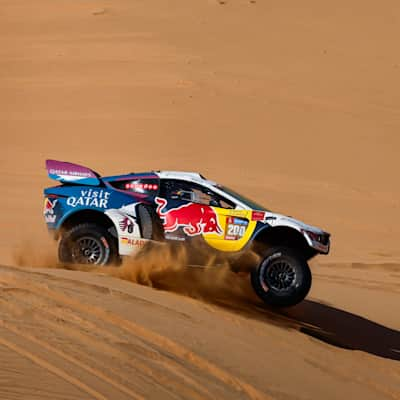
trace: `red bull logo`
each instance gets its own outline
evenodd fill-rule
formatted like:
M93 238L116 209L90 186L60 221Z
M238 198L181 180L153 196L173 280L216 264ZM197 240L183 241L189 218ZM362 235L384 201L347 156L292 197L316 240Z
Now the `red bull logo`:
M50 200L49 198L45 198L44 205L44 213L45 219L47 223L53 223L55 222L57 217L54 211L54 209L57 203L57 199Z
M49 198L45 198L44 205L44 211L53 210L57 202L57 199L54 199L52 202Z
M186 204L169 210L165 210L168 201L162 198L156 197L155 201L158 206L157 208L157 212L163 222L165 232L173 232L182 227L185 234L192 236L198 235L204 233L215 233L219 235L223 232L218 222L217 214L211 206L193 203Z

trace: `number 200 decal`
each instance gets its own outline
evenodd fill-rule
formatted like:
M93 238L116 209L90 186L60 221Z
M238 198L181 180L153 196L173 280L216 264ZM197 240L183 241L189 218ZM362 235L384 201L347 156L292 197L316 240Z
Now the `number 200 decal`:
M237 240L243 237L244 236L248 225L248 221L245 219L238 218L232 217L227 217L226 224L225 240Z

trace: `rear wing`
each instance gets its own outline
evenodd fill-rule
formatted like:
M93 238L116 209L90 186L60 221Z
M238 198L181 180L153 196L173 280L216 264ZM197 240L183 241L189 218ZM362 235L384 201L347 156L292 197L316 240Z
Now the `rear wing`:
M83 166L71 163L53 160L46 160L46 167L48 174L49 178L50 178L63 183L70 183L86 185L97 186L101 183L99 174Z

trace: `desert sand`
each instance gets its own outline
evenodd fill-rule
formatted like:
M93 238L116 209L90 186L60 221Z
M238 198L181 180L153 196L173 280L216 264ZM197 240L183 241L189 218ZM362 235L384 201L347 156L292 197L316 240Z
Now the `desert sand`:
M2 183L0 211L0 399L338 399L400 399L400 159L400 51L400 9L397 1L348 1L344 4L307 0L302 2L255 0L198 1L124 0L2 0L0 6L0 170ZM252 293L247 280L227 272L189 272L168 264L163 273L150 276L151 287L135 284L127 263L125 273L96 270L89 272L57 269L56 244L48 237L42 214L44 187L54 184L47 177L43 162L48 158L80 163L106 175L156 169L193 170L247 194L272 209L320 226L332 233L332 254L312 260L314 279L310 295L301 305L278 312L265 307Z

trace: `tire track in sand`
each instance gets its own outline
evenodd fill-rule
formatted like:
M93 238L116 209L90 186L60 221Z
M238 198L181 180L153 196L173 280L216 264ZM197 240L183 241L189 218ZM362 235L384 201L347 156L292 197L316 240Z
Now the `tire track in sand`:
M58 333L57 337L70 338L75 345L79 347L79 357L84 358L85 362L97 366L99 361L95 355L90 355L86 352L81 352L85 345L90 342L90 348L102 354L108 354L123 362L124 366L123 370L118 370L107 364L106 373L126 382L132 383L126 367L131 366L136 371L143 374L142 378L146 380L148 384L160 387L162 391L173 394L177 391L185 394L185 398L190 398L196 400L214 399L216 397L201 382L190 376L179 363L167 356L155 353L144 352L141 359L136 357L132 360L131 354L125 352L108 342L105 338L110 336L110 332L105 332L105 328L98 325L90 324L90 331L103 333L102 337L95 337L87 331L88 325L86 320L72 321L78 316L69 311L65 314L66 308L60 309L58 304L47 299L36 304L36 300L44 298L35 295L35 302L33 300L29 291L19 288L3 288L9 293L13 293L13 301L11 306L9 301L0 298L1 310L8 310L14 317L13 321L17 321L19 315L23 315L26 310L34 311L31 317L35 320L35 328ZM16 330L24 336L23 332L7 319L3 324ZM23 298L15 297L16 293L23 294ZM112 335L118 342L124 339ZM30 336L42 343L47 344L36 337ZM149 367L145 362L153 364ZM56 311L50 308L56 306ZM156 367L161 366L161 371ZM103 372L99 371L103 375L107 375ZM166 372L170 373L169 377Z
M116 326L135 336L139 337L144 341L162 350L166 350L182 361L188 363L214 377L221 382L244 394L251 400L272 400L271 396L261 392L251 385L234 376L190 350L168 338L161 335L131 321L123 318L115 314L92 305L83 304L72 298L51 289L46 285L30 282L26 285L20 280L18 280L18 286L39 296L47 297L51 300L58 302L78 311L85 314L90 315L105 322Z
M99 371L88 365L81 362L75 358L39 339L25 332L23 332L19 329L7 322L0 320L0 326L19 336L45 349L51 353L54 354L70 363L75 365L107 383L136 400L145 400L145 398L135 393L131 390L125 386L115 381L100 371ZM45 361L46 364L53 366L51 367L59 370L60 369ZM107 397L102 396L100 393L96 392L102 399ZM83 384L83 385L88 387L87 385Z
M21 347L14 343L7 340L0 336L0 345L2 345L22 356L28 359L37 365L43 368L78 388L79 389L85 392L97 400L108 400L108 398L104 396L100 393L94 389L90 387L80 380L72 376L66 372L51 363Z

